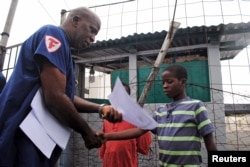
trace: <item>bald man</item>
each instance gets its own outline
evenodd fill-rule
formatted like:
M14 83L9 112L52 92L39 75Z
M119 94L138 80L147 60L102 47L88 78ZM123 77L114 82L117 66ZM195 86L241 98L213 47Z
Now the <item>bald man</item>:
M37 167L50 167L54 166L60 155L62 150L56 145L50 158L43 155L40 151L28 138L19 127L20 124L31 110L30 104L36 92L41 88L44 102L49 111L59 122L68 127L81 134L86 146L88 149L101 147L102 139L96 136L94 131L78 113L98 113L102 115L112 122L117 122L121 121L122 117L120 113L108 105L101 105L90 102L75 96L75 86L74 63L71 54L71 49L83 49L89 47L91 43L95 41L95 37L98 33L101 26L101 22L99 17L89 9L85 7L80 7L70 11L66 19L61 26L47 25L43 26L27 39L23 43L21 48L16 66L9 80L1 94L0 99L0 166Z

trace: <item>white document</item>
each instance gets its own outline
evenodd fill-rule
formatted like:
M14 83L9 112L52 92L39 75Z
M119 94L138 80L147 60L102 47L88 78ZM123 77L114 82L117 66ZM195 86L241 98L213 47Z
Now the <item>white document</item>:
M126 91L119 78L119 76L116 80L115 85L112 92L108 97L111 104L116 109L123 114L123 119L138 127L139 128L147 130L151 130L157 127L157 122L148 114L143 109L138 103L134 102L127 92Z
M47 134L43 127L40 125L33 113L34 112L30 112L30 115L29 113L20 125L19 125L22 130L31 140L47 158L50 158L51 155L54 148L55 148L56 144ZM38 132L40 133L35 133Z
M20 125L20 127L24 132L40 150L46 157L50 158L51 155L56 144L63 149L65 149L67 145L71 133L71 129L62 125L47 109L45 106L43 101L41 89L39 89L35 95L31 103L32 110L31 111L23 121ZM46 146L44 145L49 144Z
M70 138L71 129L61 124L47 109L44 104L42 95L41 90L40 88L34 97L32 102L31 103L32 110L36 118L43 127L47 133L53 140L57 144L63 149L65 149L68 142L69 136Z

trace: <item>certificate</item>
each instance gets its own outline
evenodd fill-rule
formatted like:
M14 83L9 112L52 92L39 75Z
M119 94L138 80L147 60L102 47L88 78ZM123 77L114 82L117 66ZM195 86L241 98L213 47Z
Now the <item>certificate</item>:
M112 93L108 96L110 102L112 106L122 113L123 117L123 119L139 128L147 130L151 130L157 127L157 122L137 103L132 100L132 99L126 91L119 78L119 76L116 80Z

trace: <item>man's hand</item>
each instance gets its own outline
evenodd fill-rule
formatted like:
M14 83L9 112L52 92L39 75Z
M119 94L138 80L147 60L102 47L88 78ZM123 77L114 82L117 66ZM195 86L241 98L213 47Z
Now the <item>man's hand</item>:
M104 143L104 139L103 141L102 137L96 135L96 132L92 131L94 132L91 134L86 135L88 136L84 135L86 136L82 136L85 142L85 144L86 148L90 149L95 148L97 148L102 147L100 146Z
M107 140L105 137L105 133L103 132L96 132L96 137L97 135L100 139L101 137L101 139L103 142L104 144Z
M103 118L108 120L109 122L113 122L113 123L117 122L121 122L122 120L122 114L120 113L115 109L111 106L110 105L106 105L102 107L102 110Z

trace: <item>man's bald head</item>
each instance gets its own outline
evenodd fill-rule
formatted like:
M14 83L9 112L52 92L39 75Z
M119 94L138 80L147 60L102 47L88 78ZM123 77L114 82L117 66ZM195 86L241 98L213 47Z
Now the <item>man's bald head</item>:
M72 48L79 49L83 49L89 47L91 43L95 41L95 37L98 33L100 29L101 25L101 21L99 17L92 11L89 8L85 7L77 7L79 8L72 9L69 13L65 20L62 24L61 27L63 29L67 36L70 44Z

